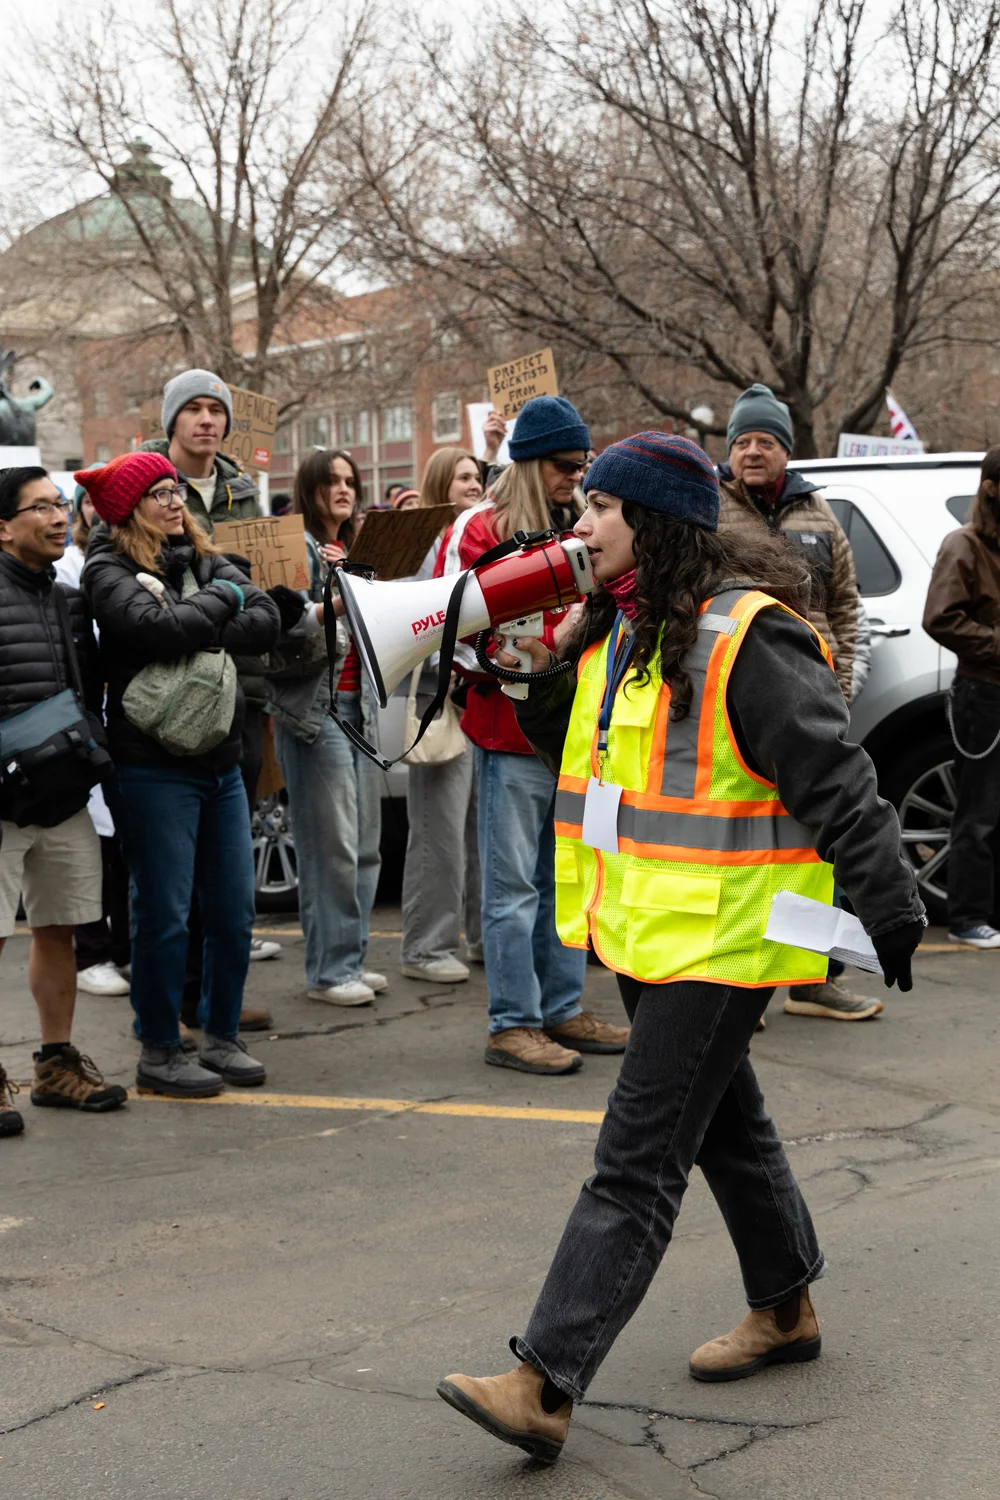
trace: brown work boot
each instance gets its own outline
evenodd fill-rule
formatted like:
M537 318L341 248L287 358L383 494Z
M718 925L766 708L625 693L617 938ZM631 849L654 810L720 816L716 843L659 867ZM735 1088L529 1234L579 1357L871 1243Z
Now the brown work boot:
M450 1405L502 1441L521 1448L539 1462L551 1464L557 1460L568 1432L573 1402L568 1398L551 1414L544 1409L541 1398L545 1376L529 1363L522 1363L518 1368L500 1377L473 1378L456 1373L439 1382L436 1392Z
M69 1044L64 1044L59 1055L42 1061L40 1052L34 1054L34 1082L30 1095L32 1105L71 1108L94 1112L105 1112L117 1109L126 1103L127 1091L119 1085L105 1085L104 1079L91 1059Z
M8 1080L5 1070L0 1065L0 1136L11 1136L22 1132L24 1128L23 1118L19 1110L14 1106L13 1095L19 1092L19 1085Z
M577 1071L582 1065L583 1060L578 1051L570 1050L549 1039L543 1030L537 1028L517 1027L489 1035L484 1057L486 1064L514 1069L533 1074L564 1074Z
M239 1026L239 1031L254 1031L271 1030L273 1025L271 1013L265 1008L255 1008L243 1006L240 1013Z
M791 986L783 1006L784 1013L848 1021L861 1021L870 1019L883 1011L883 1003L880 999L858 996L846 990L833 979L820 983Z
M625 1052L630 1030L627 1026L616 1026L599 1020L590 1013L582 1010L578 1015L559 1025L545 1028L545 1033L551 1040L571 1046L581 1053L616 1054Z
M821 1340L818 1321L807 1288L803 1288L777 1307L764 1310L752 1310L732 1332L704 1344L692 1354L688 1371L697 1380L708 1382L732 1381L750 1376L769 1364L803 1362L815 1359L821 1352Z

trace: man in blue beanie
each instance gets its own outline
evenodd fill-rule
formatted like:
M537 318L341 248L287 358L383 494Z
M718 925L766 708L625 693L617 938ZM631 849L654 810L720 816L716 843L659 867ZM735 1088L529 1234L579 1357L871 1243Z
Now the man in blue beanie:
M763 525L784 534L790 543L800 549L812 582L809 618L830 647L837 676L846 699L850 701L859 614L859 600L851 545L818 487L801 474L788 468L794 439L789 410L766 385L756 383L742 393L733 406L728 426L729 461L719 468L721 495L720 530L748 532ZM837 983L844 966L832 961L827 981L791 989L783 1007L788 1013L852 1021L870 1019L882 1009L881 1001L852 994Z

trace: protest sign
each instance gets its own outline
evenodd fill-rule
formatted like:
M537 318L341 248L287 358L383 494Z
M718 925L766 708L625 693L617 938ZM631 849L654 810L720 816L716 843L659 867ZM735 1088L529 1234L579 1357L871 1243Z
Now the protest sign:
M303 519L299 514L279 517L264 517L217 523L214 528L213 539L224 551L238 554L250 560L252 581L259 587L266 590L280 584L296 590L309 589L310 577Z
M527 401L541 395L559 395L552 349L548 348L487 370L487 378L491 400L498 412L508 421L516 416Z
M431 507L422 507L404 511L370 511L365 515L361 529L349 552L349 560L374 569L378 578L382 580L405 578L416 573L440 531L455 518L455 511L451 505Z
M847 433L840 433L837 456L843 458L859 458L916 455L924 454L924 443L919 440L905 440Z
M486 420L492 408L489 402L467 404L467 409L473 452L478 461L486 457L486 439L484 429ZM510 462L508 443L514 427L514 419L506 422L506 435L493 461L499 465L505 465Z
M270 463L278 414L278 399L233 386L229 386L233 404L233 419L231 431L221 447L224 451L245 469L268 471Z

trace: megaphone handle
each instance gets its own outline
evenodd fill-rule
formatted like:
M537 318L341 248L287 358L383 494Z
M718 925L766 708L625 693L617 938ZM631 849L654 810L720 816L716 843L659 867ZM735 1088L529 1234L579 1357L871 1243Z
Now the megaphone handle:
M532 667L532 657L530 652L518 648L508 641L504 647L505 652L517 658L520 664L519 668L522 672L529 673ZM507 696L513 699L520 700L526 699L529 694L529 686L525 683L515 683L503 682L500 690Z

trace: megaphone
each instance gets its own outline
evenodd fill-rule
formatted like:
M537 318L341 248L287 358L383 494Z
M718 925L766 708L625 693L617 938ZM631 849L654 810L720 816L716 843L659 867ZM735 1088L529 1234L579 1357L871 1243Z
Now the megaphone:
M380 706L384 708L395 687L441 645L449 600L461 574L421 581L379 582L340 569L338 583L346 617L363 666ZM587 547L576 537L557 538L549 536L542 544L528 544L502 558L468 570L459 614L458 637L463 637L546 610L567 607L595 588Z

